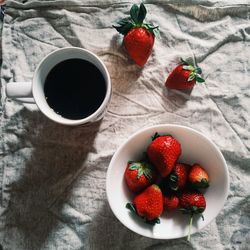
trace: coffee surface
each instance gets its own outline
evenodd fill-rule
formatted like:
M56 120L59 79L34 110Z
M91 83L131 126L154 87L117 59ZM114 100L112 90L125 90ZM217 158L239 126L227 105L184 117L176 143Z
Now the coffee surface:
M100 106L105 98L106 88L105 80L102 74L98 68L90 62L80 59L68 59L57 64L49 73L45 81L44 90L46 99L49 106L58 114L65 118L76 120L85 118L95 112Z

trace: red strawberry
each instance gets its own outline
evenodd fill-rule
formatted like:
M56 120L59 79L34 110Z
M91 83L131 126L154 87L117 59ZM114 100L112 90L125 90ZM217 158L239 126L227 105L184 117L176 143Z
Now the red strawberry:
M136 196L133 201L133 204L129 203L127 203L126 207L137 214L139 216L145 219L146 222L151 224L160 223L159 216L162 214L163 210L163 197L162 193L160 189L157 185L153 184L145 189L144 191Z
M188 180L194 187L201 188L207 188L209 185L209 178L208 174L202 166L198 164L194 164L191 168L188 176Z
M193 65L187 63L186 61L182 60L182 63L177 66L169 75L167 79L165 84L167 88L180 90L191 89L197 83L195 82L200 82L198 83L204 82L204 80L201 76L202 71L201 68L193 66Z
M181 153L181 146L179 142L174 138L173 137L168 135L167 136L163 136L155 135L156 139L154 139L148 147L147 150L147 154L149 158L149 159L155 166L163 178L164 177L165 177L169 175L169 174L172 170L177 160Z
M169 176L169 185L171 189L175 191L180 190L184 188L187 182L188 177L189 165L181 163L177 163L172 171Z
M174 194L168 194L170 195L165 195L164 198L164 202L163 200L164 206L164 210L171 211L176 210L174 209L178 208L179 204L179 198Z
M152 51L154 43L154 36L151 32L144 28L138 27L132 29L125 35L124 40L124 45L129 55L133 60L135 63L142 67L145 65Z
M139 192L149 186L155 181L156 177L156 173L153 168L149 163L144 162L140 162L130 161L127 166L124 177L128 187L131 191L135 192Z
M205 210L206 206L206 203L205 198L202 193L196 190L185 190L180 196L180 205L184 210L185 208L185 212L192 214L201 213Z
M125 18L118 22L118 26L113 26L118 32L124 35L124 40L123 38L124 45L129 55L135 63L142 67L147 61L152 51L154 43L154 38L158 31L158 27L156 27L151 24L143 23L147 13L146 9L143 3L141 3L139 8L135 3L130 10L130 18Z
M184 213L190 214L190 220L189 227L188 240L190 240L191 231L193 216L195 214L201 214L206 208L206 202L205 198L201 192L195 190L191 191L187 190L188 191L184 191L179 198L180 200L180 205L181 209L180 210ZM203 216L202 217L204 220Z

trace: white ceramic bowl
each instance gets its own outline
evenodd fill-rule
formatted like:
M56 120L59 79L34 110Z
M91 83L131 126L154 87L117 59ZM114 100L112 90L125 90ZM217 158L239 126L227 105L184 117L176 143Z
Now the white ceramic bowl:
M216 217L223 207L226 200L229 188L229 175L226 163L223 156L215 144L209 139L199 132L187 127L175 125L159 125L146 128L139 131L133 135L122 145L119 148L112 158L107 172L106 187L108 201L113 212L120 221L124 225L131 230L141 235L152 238L159 239L170 239L183 237L188 234L188 230L189 216L176 211L172 213L164 214L160 217L161 223L154 226L149 225L145 223L139 218L131 213L125 206L127 202L131 202L134 196L127 188L124 178L124 173L128 160L139 160L151 141L151 137L157 131L160 135L169 134L176 138L181 143L182 149L182 153L179 161L192 164L197 162L204 166L208 173L210 178L210 187L205 191L205 195L207 206L203 214L204 222L200 216L194 216L192 233L199 231L207 225Z

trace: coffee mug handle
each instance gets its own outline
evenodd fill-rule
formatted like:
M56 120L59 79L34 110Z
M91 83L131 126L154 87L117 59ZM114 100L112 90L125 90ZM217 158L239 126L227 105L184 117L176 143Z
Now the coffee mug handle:
M6 89L6 96L9 98L14 99L17 101L19 101L25 103L35 103L35 101L32 94L32 83L30 82L11 82L7 84Z

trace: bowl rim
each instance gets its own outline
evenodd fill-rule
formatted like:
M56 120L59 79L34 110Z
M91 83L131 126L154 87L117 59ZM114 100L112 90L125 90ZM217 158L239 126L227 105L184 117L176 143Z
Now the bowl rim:
M204 139L215 149L219 156L222 161L224 167L225 173L225 188L226 192L221 207L219 207L218 211L215 215L211 217L210 221L200 229L196 228L193 229L191 234L193 234L201 230L205 227L209 225L218 215L222 210L225 205L226 201L228 197L230 185L230 180L229 171L224 157L220 150L214 142L205 135L198 131L190 127L182 125L174 124L157 124L159 125L154 125L145 127L141 129L140 129L127 138L117 149L112 158L109 164L106 176L106 193L108 202L111 209L116 218L126 227L130 230L140 235L148 238L155 239L167 240L181 238L186 236L184 235L180 237L151 237L140 232L132 229L131 228L127 222L127 221L120 217L118 213L113 208L111 205L111 193L109 189L109 182L111 174L111 167L116 160L121 151L126 144L135 137L149 130L153 130L154 129L156 130L160 128L179 128L187 130L202 137Z

